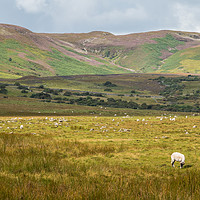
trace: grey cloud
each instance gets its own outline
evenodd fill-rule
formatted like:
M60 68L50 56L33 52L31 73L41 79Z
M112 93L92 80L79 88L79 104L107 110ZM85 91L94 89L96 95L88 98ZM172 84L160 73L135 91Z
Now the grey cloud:
M152 1L146 0L5 0L1 5L0 10L2 23L7 23L20 25L30 29L31 30L37 32L87 32L95 30L101 30L119 34L124 33L140 32L153 30L170 29L193 31L200 31L200 24L198 20L200 16L199 12L200 4L199 0L150 0Z

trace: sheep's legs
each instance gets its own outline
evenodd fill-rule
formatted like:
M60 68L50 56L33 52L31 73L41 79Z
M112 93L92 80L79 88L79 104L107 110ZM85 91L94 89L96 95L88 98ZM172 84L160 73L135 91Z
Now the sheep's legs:
M180 168L182 168L184 164L180 163Z
M173 161L171 162L172 166L172 167L176 167L174 165L175 161Z

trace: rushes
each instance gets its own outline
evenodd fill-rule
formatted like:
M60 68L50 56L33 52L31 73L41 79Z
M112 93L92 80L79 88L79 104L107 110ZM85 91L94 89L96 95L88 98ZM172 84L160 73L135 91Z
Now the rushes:
M117 147L113 145L91 144L87 144L77 141L70 141L70 140L59 142L53 141L48 144L44 144L42 140L38 143L39 141L33 137L31 140L28 136L5 135L1 135L0 138L1 143L0 156L1 156L0 169L14 174L19 172L34 173L42 173L40 172L48 173L52 172L56 173L66 173L68 167L70 166L75 169L78 167L70 161L73 158L79 158L94 155L107 155L114 152L119 152L124 150L121 146Z
M73 142L67 141L65 145L66 145L66 154L67 152L70 156L79 157L90 155L100 154L105 155L110 153L122 151L123 149L120 147L113 146L111 145L93 144L87 144L76 141Z
M56 118L52 122L42 117L32 119L24 118L15 120L11 123L4 119L1 123L6 124L0 135L0 199L92 199L164 199L200 199L200 172L198 168L200 161L196 158L199 154L199 149L198 144L200 139L198 134L199 128L192 129L193 125L198 123L200 117L191 117L188 124L186 117L178 117L175 124L166 119L164 122L156 118L148 118L148 129L143 121L137 122L137 117L133 118L116 118L114 122L108 117L97 118L91 117L72 117L64 119L60 128L50 126L60 119ZM170 159L171 151L178 148L185 152L186 158L186 165L181 171L179 168L171 169ZM133 128L130 132L113 131L123 128ZM191 128L191 134L185 136L184 130ZM7 130L7 124L14 130L12 134L9 134L10 130ZM19 127L19 124L25 124L23 129L14 129L14 127ZM107 132L102 132L101 127L106 126ZM162 130L166 130L165 134L167 138L163 136ZM116 126L116 121L119 121L119 126ZM32 124L26 124L28 120ZM184 129L180 126L184 123ZM32 132L38 133L33 136ZM95 131L88 131L93 128ZM86 127L81 129L78 127ZM193 150L195 146L195 153Z

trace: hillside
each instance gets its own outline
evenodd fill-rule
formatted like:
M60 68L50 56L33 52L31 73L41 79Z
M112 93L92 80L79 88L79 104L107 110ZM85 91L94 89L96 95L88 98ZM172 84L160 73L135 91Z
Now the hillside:
M10 25L6 25L0 24L0 55L1 59L0 66L0 77L9 78L17 78L28 75L39 76L71 75L80 74L105 74L126 73L131 71L121 68L103 59L101 59L97 56L82 54L80 49L69 46L72 45L50 37L45 35L34 33L24 28L19 27Z
M24 28L12 25L0 24L0 55L1 59L0 66L0 77L7 78L17 78L25 76L56 76L92 74L119 74L135 72L144 73L192 73L199 74L200 66L200 58L199 54L200 50L200 33L194 33L175 31L160 31L122 35L116 35L106 32L95 31L88 33L76 33L56 34L34 33Z
M198 69L194 68L194 67L190 67L190 63L194 66L194 62L198 68L198 52L198 48L200 44L200 34L198 33L183 32L177 31L169 31L166 30L162 31L157 31L144 33L140 33L125 35L114 35L109 33L103 32L93 32L86 34L83 33L79 34L50 34L51 37L59 39L68 42L72 43L87 52L91 52L106 58L113 63L117 64L124 67L134 70L136 72L144 72L175 73L198 73ZM190 59L188 62L188 58L187 54L189 54ZM180 54L184 51L184 55Z

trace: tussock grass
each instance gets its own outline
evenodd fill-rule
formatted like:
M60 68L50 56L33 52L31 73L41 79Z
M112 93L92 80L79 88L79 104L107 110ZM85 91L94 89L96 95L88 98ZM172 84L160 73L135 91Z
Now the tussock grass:
M200 143L199 127L193 128L193 125L198 124L199 120L198 116L189 116L186 118L183 116L178 116L174 122L169 120L170 116L164 116L162 121L154 116L146 117L132 117L128 118L118 117L69 117L42 117L0 118L0 199L48 199L199 199L200 175L199 167L200 161L198 158L200 154L199 141ZM175 151L179 151L185 154L186 158L186 163L183 169L179 169L179 163L175 163L176 168L172 168L170 162L170 154ZM185 134L186 129L190 134ZM23 125L22 129L19 128Z

